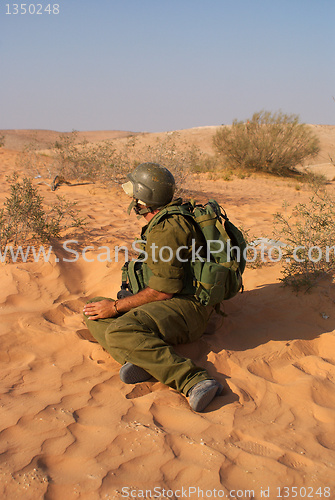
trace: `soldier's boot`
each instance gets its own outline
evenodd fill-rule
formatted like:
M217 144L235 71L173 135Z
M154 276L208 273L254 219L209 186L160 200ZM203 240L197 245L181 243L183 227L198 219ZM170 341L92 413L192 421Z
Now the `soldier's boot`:
M190 407L195 411L202 412L214 398L215 396L219 396L223 391L223 387L220 383L215 380L209 380L211 379L201 381L196 384L188 391L187 396L189 400Z
M146 381L150 379L151 375L145 370L127 361L121 368L119 372L120 378L124 383L129 384L134 384Z

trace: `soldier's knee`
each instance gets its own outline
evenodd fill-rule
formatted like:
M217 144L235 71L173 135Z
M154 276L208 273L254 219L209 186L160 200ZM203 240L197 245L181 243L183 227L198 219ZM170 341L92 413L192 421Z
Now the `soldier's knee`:
M111 350L132 350L137 347L137 345L143 341L143 336L147 330L149 331L145 325L138 321L136 315L132 314L126 314L114 319L107 327L105 333L105 339L108 346Z

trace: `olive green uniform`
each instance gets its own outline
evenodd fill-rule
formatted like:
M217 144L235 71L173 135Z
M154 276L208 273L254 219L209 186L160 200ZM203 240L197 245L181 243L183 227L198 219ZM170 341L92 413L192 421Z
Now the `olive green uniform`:
M195 290L189 261L192 255L192 240L196 241L195 248L203 244L202 236L193 224L182 215L176 214L165 218L155 225L155 218L160 216L157 214L143 230L141 236L146 242L144 249L149 254L143 266L144 284L157 291L174 294L171 299L148 303L132 309L119 317L95 320L89 320L85 317L86 324L94 337L112 356L117 361L122 364L129 362L144 369L159 381L186 395L189 389L202 380L211 379L210 375L203 369L198 367L190 360L175 354L172 345L192 342L200 338L205 329L211 310L200 304L194 296ZM103 297L96 297L93 301L103 300ZM172 251L167 250L162 247L170 247ZM186 247L179 250L179 261L177 248Z

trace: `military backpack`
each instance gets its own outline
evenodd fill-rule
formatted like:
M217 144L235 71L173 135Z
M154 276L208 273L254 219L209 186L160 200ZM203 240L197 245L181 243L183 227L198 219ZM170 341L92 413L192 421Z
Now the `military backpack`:
M204 259L198 255L191 262L195 291L195 295L202 305L208 305L217 306L224 300L232 298L241 290L243 291L242 278L246 263L245 249L246 243L242 233L228 218L225 212L215 200L211 199L204 205L198 204L193 200L183 204L173 204L162 209L157 215L151 228L158 224L166 217L178 214L185 216L201 229L207 249L207 255ZM138 260L127 262L122 269L123 273L121 290L129 289L134 294L144 288L144 283L140 256Z

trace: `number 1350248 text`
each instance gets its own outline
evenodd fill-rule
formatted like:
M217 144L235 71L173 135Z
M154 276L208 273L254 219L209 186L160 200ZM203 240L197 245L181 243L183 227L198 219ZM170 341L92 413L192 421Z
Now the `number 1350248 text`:
M14 3L12 4L6 4L6 15L41 15L43 14L52 15L50 14L57 15L60 13L60 8L59 4L44 4L39 3L35 4L36 3L22 3L20 4Z

